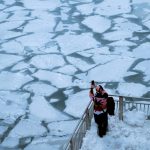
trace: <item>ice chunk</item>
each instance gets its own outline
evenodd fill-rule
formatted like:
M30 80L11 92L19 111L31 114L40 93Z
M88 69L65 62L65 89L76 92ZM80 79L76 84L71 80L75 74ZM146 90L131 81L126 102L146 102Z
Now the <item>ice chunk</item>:
M32 99L33 100L31 104L30 105L29 109L31 114L37 117L41 120L51 121L55 121L68 119L68 117L64 115L53 107L41 96L37 96Z
M124 76L126 72L131 65L134 61L136 59L126 57L122 57L122 58L117 59L110 62L104 65L101 65L94 68L90 70L87 76L87 77L89 81L93 80L93 77L96 81L101 82L107 82L116 81L120 82Z
M32 92L37 95L45 96L49 96L58 90L56 88L44 83L40 82L35 82L37 83L33 83L26 86L23 88L30 92Z
M111 21L109 19L96 15L98 16L90 16L86 18L84 18L86 19L82 21L83 24L90 28L95 32L100 33L102 33L109 29L111 26Z
M19 106L21 108L25 109L27 105L27 99L29 98L30 94L29 93L19 92L4 91L0 91L0 98L3 102L4 103L9 104L7 105L15 104Z
M141 45L134 49L133 50L133 55L138 58L146 58L144 59L149 58L150 54L150 49L149 51L150 47L150 43L148 42L142 44Z
M33 76L39 78L40 80L47 81L51 82L52 84L53 85L59 88L70 87L72 84L72 77L67 75L65 75L58 73L51 72L49 71L39 70L39 71L33 74Z
M61 2L58 0L53 0L49 1L47 0L43 1L37 0L31 0L33 1L29 0L25 0L23 1L24 3L24 7L26 7L28 9L45 9L43 10L48 9L50 11L52 11L56 9L56 8L61 6Z
M23 59L21 56L12 55L6 54L0 54L0 70L4 69L4 68L12 66L14 64Z
M23 70L30 69L29 64L28 64L24 62L21 62L17 64L10 70L15 71Z
M136 97L142 97L144 93L145 93L149 90L146 88L147 87L141 84L135 83L119 83L117 90L117 92L121 95L131 96Z
M40 47L45 46L45 44L49 42L49 41L52 36L50 33L45 33L40 32L36 33L24 36L17 38L17 41L21 43L23 46L34 47Z
M89 93L89 91L85 90L80 92L79 92L75 94L69 96L68 100L66 100L66 109L65 107L64 111L72 115L73 116L77 117L81 117L85 110L85 109L87 106L90 100L88 97Z
M85 50L85 49L96 48L100 43L95 40L92 36L92 34L86 33L80 34L82 35L78 35L68 34L68 33L62 36L57 37L56 39L60 47L63 54L68 55L75 52Z
M129 13L131 11L130 0L121 0L123 1L117 0L106 0L97 5L96 13L102 15L107 16L111 16L121 14Z
M103 34L104 38L105 39L110 41L121 40L128 38L131 38L132 36L132 32L128 31L112 31L114 32L110 32Z
M109 45L111 46L115 46L119 47L119 46L123 47L128 46L135 46L137 45L133 42L132 42L125 40L121 40L119 41L110 43Z
M13 73L5 71L3 72L1 72L0 75L0 84L1 82L0 86L0 90L15 90L19 89L22 85L32 80L32 77L28 76L30 75L25 75L21 73Z
M5 0L4 3L6 5L11 5L16 2L15 1L15 0Z
M77 70L73 65L65 65L65 66L60 68L56 70L53 71L63 73L69 75L74 75Z
M91 4L86 4L75 6L77 7L77 11L78 10L82 13L80 14L87 15L91 15L89 14L93 13L95 6L94 4L90 3Z
M150 81L150 70L149 63L150 65L150 60L147 60L143 61L139 63L132 69L137 70L138 70L143 72L145 76L144 77L144 81L146 82Z
M13 53L22 54L25 52L23 50L24 48L21 44L15 41L12 41L2 44L2 50L6 52L7 53Z
M19 138L24 137L35 136L39 136L44 135L45 132L46 134L46 129L41 125L40 121L28 119L23 119L15 126L14 130L13 128L9 135L9 137L14 137L18 138L17 137Z
M76 126L79 120L73 120L69 121L63 121L51 123L48 125L48 127L51 133L51 135L56 136L64 136L70 134L72 134L75 129Z
M65 62L62 56L60 55L52 54L48 54L46 55L39 55L35 56L32 58L30 63L38 68L45 69L53 69L53 68L62 66L66 63Z
M16 148L19 144L19 139L18 138L6 137L4 141L3 141L1 145L4 147L11 148Z
M76 67L80 69L82 71L86 71L95 66L96 65L90 64L89 64L85 61L81 59L69 56L68 55L67 60Z

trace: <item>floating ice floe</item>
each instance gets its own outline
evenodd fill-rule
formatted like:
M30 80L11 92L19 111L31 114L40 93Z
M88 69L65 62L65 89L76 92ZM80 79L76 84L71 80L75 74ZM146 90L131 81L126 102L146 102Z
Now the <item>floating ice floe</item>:
M0 70L5 69L3 68L9 67L13 65L19 61L23 59L21 56L12 55L6 54L0 54Z
M63 136L71 134L69 135L71 135L75 129L76 126L79 120L72 120L70 121L63 121L51 123L48 125L48 127L51 133L51 135L56 136Z
M27 46L33 48L31 47L39 48L43 46L45 46L46 43L48 43L53 35L49 33L45 33L39 32L37 33L35 33L27 35L17 38L16 42L17 41L20 42L23 46Z
M14 29L22 25L24 22L25 21L22 20L18 21L7 21L0 24L0 31L3 30L1 31L5 31L9 30Z
M25 86L24 89L30 92L32 92L36 95L45 96L49 96L58 90L56 88L44 83L40 82L34 82L36 83L32 83L30 84Z
M80 3L78 4L85 3L89 3L93 1L91 0L70 0L69 3L70 4L75 4Z
M113 42L108 45L113 46L117 46L117 47L121 46L125 47L123 46L135 46L137 45L133 42L132 42L125 40L121 40L119 41Z
M132 3L133 4L138 4L145 3L149 3L149 0L141 0L143 1L137 0L133 0Z
M95 66L95 65L89 63L89 64L85 61L79 58L75 58L75 57L68 56L67 59L70 63L82 71L86 71Z
M45 128L42 126L40 121L36 120L35 121L32 117L32 119L23 119L13 128L15 129L12 129L9 135L9 137L21 138L25 137L34 136L39 136L44 135L45 132L46 134L46 128Z
M101 44L98 42L92 37L93 35L89 33L85 33L78 35L73 34L69 33L65 33L67 34L57 37L56 39L60 47L60 51L61 50L63 54L68 55L75 52L81 51L86 49L95 48L99 45Z
M60 73L51 72L49 71L39 70L39 71L33 74L33 76L39 78L39 80L47 81L51 82L51 84L59 88L61 88L70 87L72 84L72 77L68 75L64 75Z
M70 95L68 99L65 101L66 107L64 110L64 112L66 112L71 115L77 117L81 117L85 110L85 109L87 106L90 100L91 99L87 96L89 96L89 92L88 90L84 90L84 91L79 92L75 94Z
M64 65L65 63L65 62L62 56L60 55L52 54L48 54L46 55L40 55L34 56L31 60L30 64L34 65L36 68L45 69L52 69L56 67L60 67Z
M58 145L58 143L54 145L52 145L48 143L40 143L36 144L31 144L27 146L24 150L38 150L36 149L43 150L48 150L53 149L51 150L56 150L60 149L60 145Z
M30 65L24 62L21 62L19 63L12 67L14 68L10 69L13 71L18 71L25 70L31 68L28 66Z
M53 32L53 29L56 23L55 21L55 17L52 15L48 15L50 16L46 19L48 20L39 19L31 20L27 23L29 24L26 24L23 31L26 32L43 32L41 33L45 32L47 33L49 32Z
M2 22L2 20L6 20L6 19L8 16L8 14L3 12L1 12L0 16ZM0 9L1 9L1 8L0 7Z
M6 5L11 5L17 1L13 0L5 0L4 3Z
M146 58L144 59L149 58L150 58L150 49L149 51L150 47L150 43L148 42L142 44L141 45L134 49L133 50L133 56L135 56L137 58Z
M132 33L138 31L142 31L142 26L139 25L135 23L133 23L128 20L122 18L118 18L114 20L115 25L114 25L113 29L116 30L127 32L131 32Z
M106 16L111 16L121 14L129 13L131 11L130 0L121 0L123 1L117 0L106 0L97 5L97 8L95 12L98 14Z
M14 103L9 104L8 102L8 104L4 102L0 99L0 110L1 110L0 114L0 118L3 119L4 119L4 123L6 119L7 120L9 120L11 122L15 121L17 118L25 114L25 110L21 108L21 107Z
M90 16L85 18L82 22L82 24L83 24L92 29L94 31L92 32L102 33L109 29L111 26L111 20L108 19L100 16L98 15L94 15L96 16Z
M110 32L103 34L104 38L105 39L110 41L121 40L128 38L131 38L132 36L132 32L130 31L120 31L122 30L118 31L120 30L116 31Z
M27 99L28 99L30 95L29 93L19 92L2 91L0 91L0 96L1 102L6 104L7 105L15 104L16 105L23 109L26 109L27 105Z
M143 61L137 64L133 69L136 70L142 71L145 76L144 77L144 81L146 82L150 81L150 70L149 63L150 65L150 60L146 60L144 61Z
M16 7L9 7L11 8L4 10L7 11L14 11L13 14L8 20L12 22L14 21L15 22L21 20L28 21L26 20L35 19L32 17L28 16L29 12L30 11L25 11L24 12L23 7L18 7L20 6Z
M91 15L89 14L93 13L95 7L96 6L92 3L88 4L85 4L76 6L77 9L81 14L86 15Z
M141 97L145 94L144 93L148 92L149 89L145 88L147 87L141 84L135 83L119 83L117 90L117 91L119 94L120 95L130 96L135 97Z
M0 84L1 82L0 86L0 90L16 90L18 89L23 85L28 82L32 80L33 78L28 75L25 75L21 73L12 73L10 72L4 71L0 73Z
M2 4L0 4L0 9L4 9L6 6ZM1 13L2 13L2 12L1 11Z
M6 150L8 148L12 149L10 148L16 148L19 144L19 139L18 138L6 137L4 141L2 142L1 146L5 148L6 146Z
M61 2L58 0L53 0L49 1L47 0L43 1L37 0L23 0L24 6L25 8L30 9L37 9L35 10L39 9L43 9L45 10L49 9L47 10L52 11L56 9L56 8L61 6Z
M65 65L65 66L55 70L53 71L58 72L68 75L74 75L77 70L73 65Z
M129 68L131 66L135 59L126 57L122 57L122 58L117 59L107 63L104 65L100 65L92 69L88 72L87 78L89 81L93 80L93 77L96 81L103 82L120 82Z
M34 116L38 118L42 121L43 120L50 122L52 121L56 121L65 120L69 118L63 114L56 109L43 98L45 97L40 96L36 96L32 98L32 102L29 107L30 113Z
M14 41L10 41L2 44L2 46L1 50L5 51L6 53L10 53L15 54L15 53L19 54L23 54L24 52L24 48L20 43L13 40ZM8 55L9 57L12 55Z

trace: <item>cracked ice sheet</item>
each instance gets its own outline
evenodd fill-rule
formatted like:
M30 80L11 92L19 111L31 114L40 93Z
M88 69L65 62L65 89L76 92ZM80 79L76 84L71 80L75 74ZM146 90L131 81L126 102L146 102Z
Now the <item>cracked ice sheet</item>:
M28 75L25 75L21 73L13 73L5 71L4 71L0 73L0 84L1 82L0 86L0 90L16 90L20 88L21 86L30 81L34 79Z
M64 65L65 63L65 62L62 56L61 55L51 54L48 54L44 55L39 55L32 57L31 62L29 62L37 68L44 69L52 69L56 67L60 67Z
M86 49L95 48L99 46L101 44L94 39L92 34L88 33L86 33L78 35L73 34L69 33L65 33L67 34L60 36L56 38L56 40L58 43L63 54L68 55L75 52L81 51Z
M118 89L116 89L119 94L119 95L123 95L137 97L141 97L150 90L145 86L141 84L133 83L119 83L118 87L116 88Z
M26 109L27 103L27 99L29 98L30 94L29 93L17 92L4 91L0 91L0 99L3 103L11 105L9 104L15 104L19 106L20 108L25 109Z
M118 82L122 81L123 78L125 74L129 68L135 60L136 59L125 57L121 57L121 58L114 60L105 64L106 65L101 65L94 68L89 71L87 77L89 81L93 80L93 78L98 82Z
M110 16L126 13L130 13L131 9L130 4L130 0L121 0L123 1L117 0L106 0L97 5L97 9L96 9L95 13L98 14L106 16Z
M82 71L86 71L95 66L95 63L94 65L90 64L89 64L83 60L82 59L69 56L68 55L67 59L70 63Z
M37 83L32 83L28 85L25 86L24 89L30 92L32 92L36 95L43 96L49 96L58 90L56 88L44 83L40 82L35 82Z
M5 51L7 53L20 54L24 54L24 49L23 51L24 47L18 42L14 41L10 41L10 42L3 43L2 46L1 51Z
M30 47L41 48L43 45L44 47L46 43L48 43L53 35L49 33L45 33L39 32L40 33L35 33L27 35L20 37L18 37L16 41L20 42L22 46L26 46Z
M49 130L51 131L51 135L56 136L60 136L71 135L75 129L76 126L79 120L72 120L70 121L63 121L51 123L48 125Z
M77 10L80 11L81 14L85 15L89 15L93 13L95 6L94 4L82 4L84 5L80 5L76 6Z
M32 9L41 10L42 9L43 10L47 10L52 11L56 9L56 8L61 6L61 2L58 0L49 0L51 1L47 0L43 1L37 0L23 0L22 2L24 3L24 7L28 9Z
M86 19L82 21L82 25L83 24L90 28L95 32L100 33L102 33L109 29L111 26L111 20L108 19L97 15L95 16L91 16L84 18Z
M6 54L0 54L0 70L5 69L3 68L9 67L13 65L19 61L23 59L21 56L12 55Z
M128 38L131 38L132 36L132 32L130 31L118 31L120 30L116 31L110 32L103 34L104 38L105 39L110 41L121 40Z
M48 71L40 70L39 71L33 74L33 76L38 78L39 80L48 81L52 83L52 85L53 85L59 88L63 88L72 86L72 77L68 75L64 75L60 73L56 73Z
M88 99L88 95L89 91L88 90L84 90L84 91L79 92L75 94L70 95L68 99L65 101L66 107L64 110L64 112L65 112L73 116L78 117L80 118L85 110L90 101L89 97Z
M23 31L26 32L42 32L40 33L47 32L53 32L53 28L54 28L56 23L55 21L55 17L52 15L50 15L47 19L47 20L42 19L30 20L28 24L26 25L25 26Z
M14 103L8 104L10 103L4 102L2 101L0 97L0 110L1 110L0 114L0 118L6 120L6 122L11 122L15 121L18 117L23 115L25 114L25 110L18 105Z
M45 97L40 96L36 96L32 98L32 102L29 107L30 113L34 116L41 120L42 121L44 120L49 122L56 121L64 120L69 119L68 117L64 115L56 109L43 98Z
M48 132L45 130L47 129L42 126L40 121L32 118L28 118L30 119L22 119L11 131L9 135L9 137L18 138L33 136L40 136L44 135L44 133Z
M62 73L68 75L74 75L77 70L73 65L65 65L65 66L55 70L53 71L56 72Z
M144 58L145 59L150 58L150 49L149 51L150 47L150 43L148 42L142 44L141 45L134 49L133 50L133 56L135 56L137 58Z
M146 82L150 81L150 70L149 63L150 65L150 60L147 60L143 61L137 64L133 69L136 70L142 71L144 75L144 81Z

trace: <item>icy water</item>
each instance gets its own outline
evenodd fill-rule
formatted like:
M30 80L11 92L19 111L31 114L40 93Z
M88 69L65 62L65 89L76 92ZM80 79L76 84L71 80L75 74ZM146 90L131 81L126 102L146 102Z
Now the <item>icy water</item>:
M120 94L141 97L150 97L150 39L150 4L149 0L58 0L0 0L0 111L0 150L16 150L21 149L30 150L39 149L37 150L61 149L64 143L68 140L84 110L89 101L88 94L89 82L94 79L103 85L108 92L112 94Z

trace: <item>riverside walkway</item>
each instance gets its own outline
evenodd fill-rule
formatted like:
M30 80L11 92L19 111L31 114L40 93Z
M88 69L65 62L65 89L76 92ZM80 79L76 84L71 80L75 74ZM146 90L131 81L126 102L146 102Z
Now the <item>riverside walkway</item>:
M120 122L124 120L124 113L130 110L135 110L140 111L144 113L147 119L150 119L150 98L136 97L123 96L113 95L108 95L113 97L115 101L115 117L118 117L118 119ZM88 130L91 128L91 123L92 121L92 124L93 125L92 118L93 118L93 102L91 101L88 105L80 120L73 133L70 139L66 145L64 145L64 150L79 150L81 147L83 143L83 138L84 138L87 131ZM92 129L94 127L92 126Z

